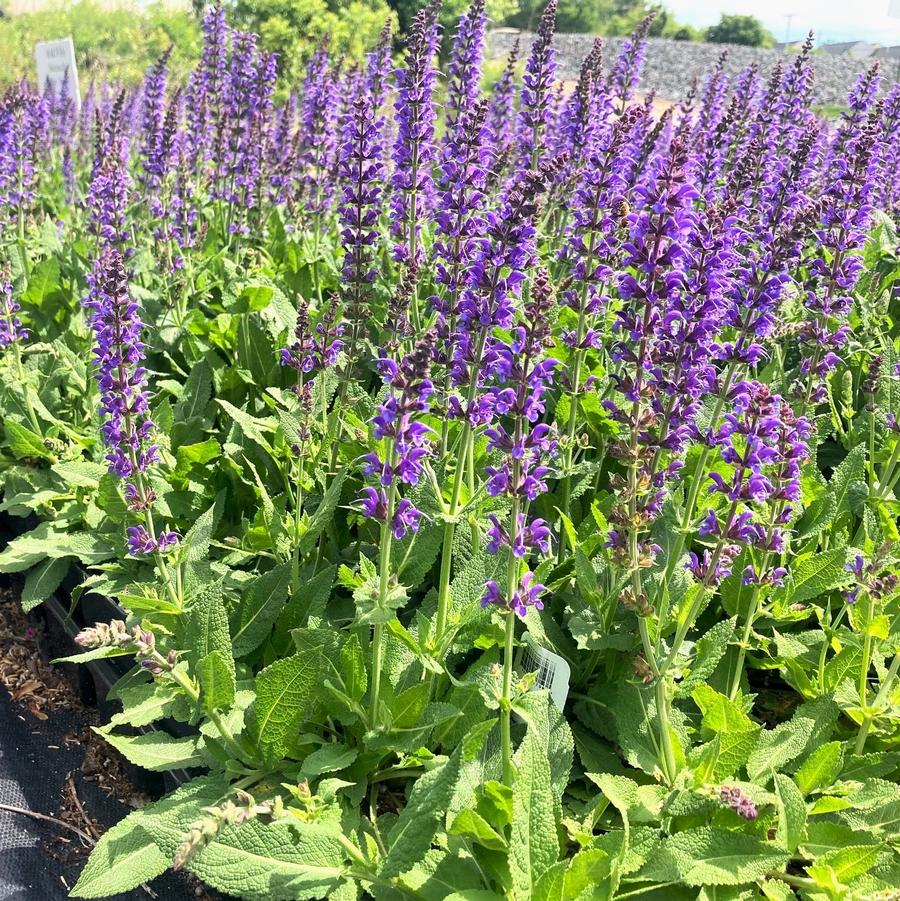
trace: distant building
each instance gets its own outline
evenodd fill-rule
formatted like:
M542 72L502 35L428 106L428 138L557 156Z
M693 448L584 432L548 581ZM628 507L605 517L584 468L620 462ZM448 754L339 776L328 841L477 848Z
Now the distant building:
M774 50L781 52L799 52L801 49L804 42L801 40L794 40L796 41L784 42L779 42L774 45Z
M832 56L845 56L850 58L863 60L871 58L880 49L879 45L863 41L849 41L824 44L818 49Z

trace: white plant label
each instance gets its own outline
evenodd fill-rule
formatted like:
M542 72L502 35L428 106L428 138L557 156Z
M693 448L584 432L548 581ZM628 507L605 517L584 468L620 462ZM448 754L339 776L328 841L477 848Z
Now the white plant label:
M537 672L533 690L548 690L555 705L562 711L568 694L571 669L569 663L562 657L539 645L531 635L527 632L521 662L521 671L526 672Z
M67 80L69 95L75 103L76 108L80 108L80 94L73 39L69 36L63 39L36 43L35 50L38 88L41 92L45 91L49 83L53 90L58 92L63 82Z

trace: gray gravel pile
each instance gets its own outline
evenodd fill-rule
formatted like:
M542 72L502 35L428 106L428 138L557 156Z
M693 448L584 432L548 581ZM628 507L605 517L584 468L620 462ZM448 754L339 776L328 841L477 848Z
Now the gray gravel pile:
M661 99L679 100L687 94L695 77L702 88L704 78L715 65L725 45L673 41L665 39L649 39L640 89L643 93L652 88ZM817 54L812 58L816 73L814 92L815 102L823 105L844 104L857 75L866 67L866 62L855 59ZM559 78L572 81L577 78L582 61L592 46L593 36L589 34L557 34L553 42L557 52ZM795 57L777 51L729 45L726 72L733 77L750 64L756 63L764 78L779 59L789 66ZM528 33L517 33L511 30L495 30L488 35L488 53L491 58L504 58L518 37L521 42L521 56L527 54L533 36ZM604 38L604 55L608 65L616 58L623 38ZM884 82L893 81L897 75L894 63L883 64Z

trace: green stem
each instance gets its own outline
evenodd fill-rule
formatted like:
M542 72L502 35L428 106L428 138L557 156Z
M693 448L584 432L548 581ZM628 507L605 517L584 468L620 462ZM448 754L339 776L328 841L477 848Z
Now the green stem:
M884 704L900 669L900 653L896 653L872 706L876 712L866 711L858 733L854 750L854 754L859 755L863 754L869 730L877 714L877 710Z
M439 649L447 627L450 605L450 583L453 543L462 490L463 481L467 467L466 459L471 447L470 436L472 429L469 417L469 412L478 389L477 373L473 370L466 398L465 417L460 444L460 456L457 463L443 539L434 640L435 650ZM475 352L475 359L480 360L486 339L486 333L482 330Z
M825 668L827 656L827 651L830 644L831 636L839 626L848 608L845 602L834 621L829 625L827 629L823 627L823 632L824 638L822 648L820 651L817 670L817 679L820 691L824 693L825 689Z
M22 361L21 352L18 342L14 339L12 343L14 361L16 366L17 374L22 389L27 415L34 431L37 435L42 435L42 431L33 406L29 396L29 386Z
M900 437L898 437L895 443L893 451L888 463L882 476L878 481L875 496L878 498L882 498L889 492L894 471L900 458Z
M511 741L511 705L512 683L512 667L514 647L515 613L511 610L506 614L504 651L500 728L501 732L501 748L503 781L505 785L511 786L513 781L512 752Z
M696 465L690 477L688 493L680 525L675 537L675 543L668 560L661 584L666 586L674 573L674 569L680 559L693 518L703 478L703 473L711 451L709 445L704 444ZM731 362L724 375L721 389L718 394L710 422L710 429L714 430L719 417L724 409L725 402L737 369L737 362Z
M231 753L238 759L242 760L246 758L246 753L239 743L219 712L214 709L204 711L214 725ZM198 704L200 700L200 689L190 677L176 669L170 668L167 660L158 653L154 652L155 661L166 670L171 677L182 689L187 694L194 705Z
M655 682L655 692L657 713L664 757L664 774L669 784L673 782L678 772L678 765L674 753L674 749L671 736L670 711L669 712L670 700L668 694L668 681L665 673L658 676Z
M396 485L392 484L388 491L388 499L386 515L381 527L381 539L379 565L379 610L385 609L389 585L391 548L393 535L392 525L396 495ZM377 623L374 627L372 658L372 690L370 698L369 715L370 729L377 731L379 723L379 703L383 663L384 623Z

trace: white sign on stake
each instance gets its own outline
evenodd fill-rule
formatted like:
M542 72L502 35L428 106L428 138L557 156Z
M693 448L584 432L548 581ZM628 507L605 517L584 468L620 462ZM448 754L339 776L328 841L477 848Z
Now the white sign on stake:
M80 108L80 93L73 41L72 36L61 39L36 43L35 50L38 89L43 93L49 83L54 90L58 92L63 82L67 81L69 96L74 101L76 108Z

